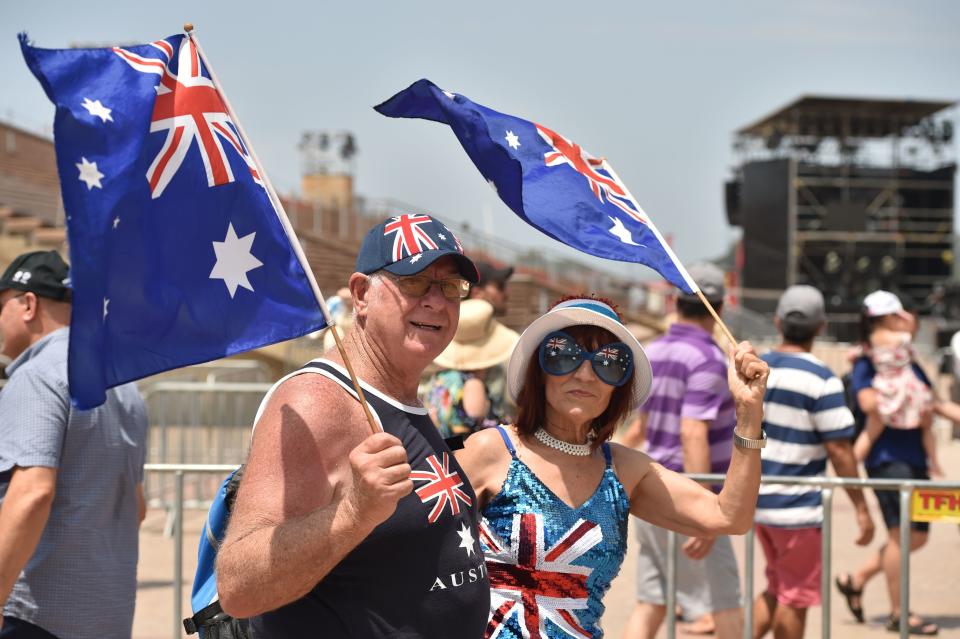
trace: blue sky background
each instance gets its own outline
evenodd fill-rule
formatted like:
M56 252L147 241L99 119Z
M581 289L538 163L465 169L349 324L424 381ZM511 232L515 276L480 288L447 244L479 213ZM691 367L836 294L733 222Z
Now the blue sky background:
M556 250L557 244L516 219L487 186L447 127L424 121L390 120L369 108L422 76L489 107L542 123L607 158L686 263L722 253L737 233L726 225L722 187L733 163L732 131L805 94L958 100L960 91L960 3L946 0L902 3L885 0L709 3L461 2L167 2L152 6L96 0L74 3L6 1L0 7L0 118L33 130L49 130L54 111L22 61L15 34L24 29L39 47L145 42L176 33L189 20L270 177L282 193L298 189L301 164L296 146L304 129L353 130L360 151L357 161L357 192L370 197L396 198L483 229L485 209L491 212L496 231L516 243ZM624 273L640 273L640 267L615 266Z

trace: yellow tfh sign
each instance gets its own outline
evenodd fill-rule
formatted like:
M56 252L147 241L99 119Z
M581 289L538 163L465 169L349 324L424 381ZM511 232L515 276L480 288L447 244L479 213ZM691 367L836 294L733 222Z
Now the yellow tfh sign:
M922 489L913 491L912 504L912 521L944 521L960 523L960 490Z

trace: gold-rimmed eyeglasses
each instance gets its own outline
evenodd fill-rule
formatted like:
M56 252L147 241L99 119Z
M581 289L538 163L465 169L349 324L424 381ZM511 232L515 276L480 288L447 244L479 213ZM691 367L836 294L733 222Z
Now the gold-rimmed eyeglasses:
M427 294L430 289L434 284L438 285L443 296L447 299L452 301L465 299L469 293L470 285L466 279L455 277L451 277L439 279L434 279L424 275L399 276L385 271L380 271L398 284L397 285L401 292L410 297L422 297Z

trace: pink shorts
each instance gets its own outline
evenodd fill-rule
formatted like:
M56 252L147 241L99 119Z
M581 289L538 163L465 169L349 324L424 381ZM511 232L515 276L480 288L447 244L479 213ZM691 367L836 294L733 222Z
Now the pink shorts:
M755 529L766 559L766 575L768 582L766 592L774 597L779 604L799 609L819 605L821 601L820 581L821 575L822 534L820 527L798 528L783 528L757 524Z

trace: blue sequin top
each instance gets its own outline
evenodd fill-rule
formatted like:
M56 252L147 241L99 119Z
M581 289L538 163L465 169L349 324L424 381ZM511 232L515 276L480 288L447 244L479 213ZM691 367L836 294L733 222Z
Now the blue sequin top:
M609 444L602 444L607 466L596 490L579 508L573 509L556 496L517 456L509 437L502 427L498 427L512 458L502 489L484 509L480 532L491 588L491 610L485 637L492 639L519 639L523 637L562 638L598 638L604 636L599 621L604 611L602 598L619 571L626 552L629 500L613 469Z

